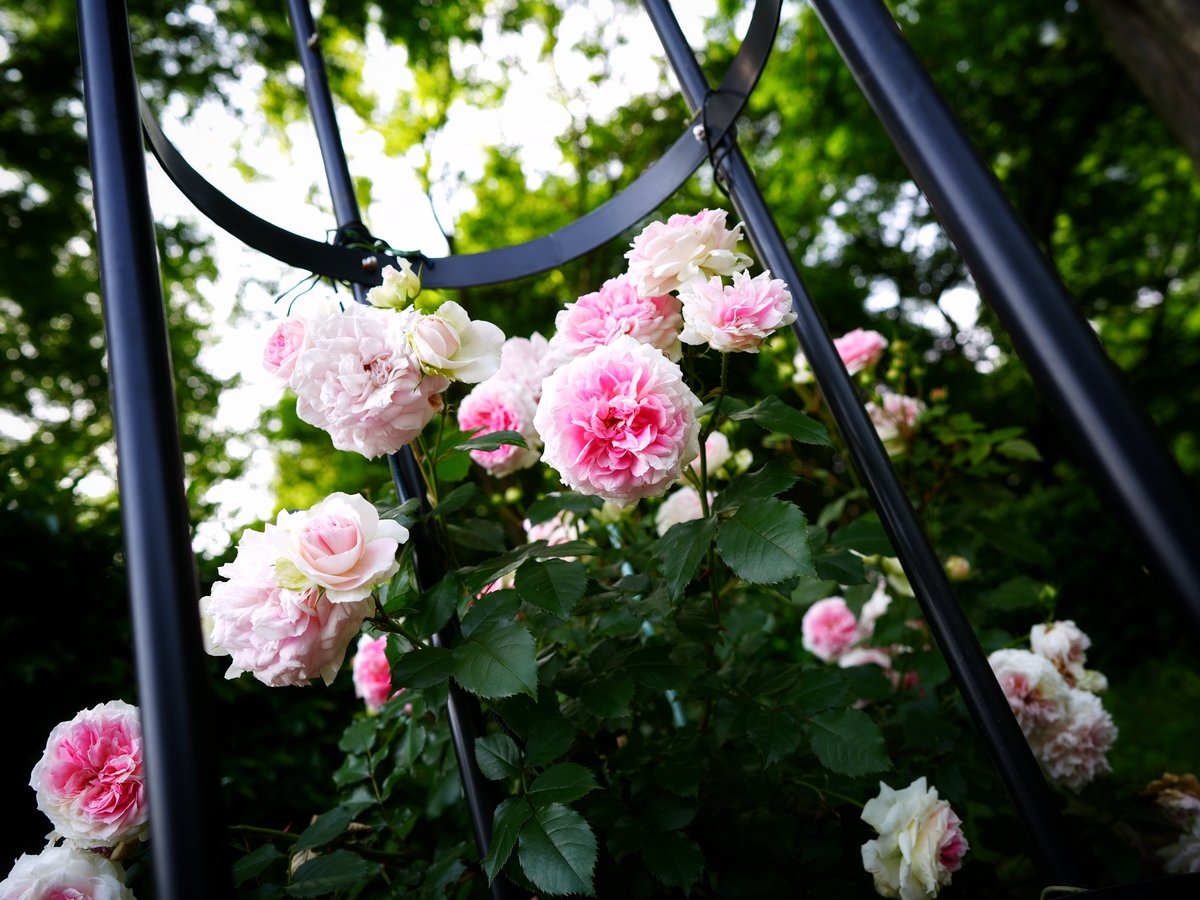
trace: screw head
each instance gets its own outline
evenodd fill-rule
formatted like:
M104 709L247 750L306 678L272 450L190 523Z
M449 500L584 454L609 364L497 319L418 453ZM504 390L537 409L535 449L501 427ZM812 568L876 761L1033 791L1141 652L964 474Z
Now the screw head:
M367 256L362 259L361 264L362 268L366 271L371 272L377 271L379 267L379 263L376 256Z

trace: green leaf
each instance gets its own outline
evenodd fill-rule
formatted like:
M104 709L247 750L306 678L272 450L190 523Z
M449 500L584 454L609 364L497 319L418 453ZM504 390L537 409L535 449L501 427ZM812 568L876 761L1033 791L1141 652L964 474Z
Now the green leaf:
M569 803L584 796L599 787L591 771L582 765L568 762L548 768L533 781L527 792L527 796L536 808L553 803Z
M526 737L526 759L530 764L540 766L548 764L569 750L575 738L576 730L572 724L555 710L553 715L538 719L529 728Z
M1004 583L982 595L982 602L991 609L1002 611L1011 611L1039 607L1043 585L1025 576L1020 576Z
M516 572L515 586L523 601L565 620L570 617L571 611L584 594L588 575L582 564L576 560L549 559L544 561L531 560L524 563Z
M475 518L471 518L448 524L447 529L451 539L454 544L489 553L500 553L506 549L506 537L503 527L500 523Z
M648 846L642 849L641 856L646 867L655 878L666 886L687 889L699 879L704 869L704 858L698 844L680 832L676 831L655 835Z
M645 648L634 653L622 664L622 669L637 682L657 690L681 689L687 686L699 672L699 668L677 664L669 660L670 649L666 647L658 646Z
M452 483L462 481L467 475L470 470L472 459L465 453L451 453L436 464L435 470L438 480L443 483Z
M483 697L490 698L505 697L522 691L536 698L537 686L536 649L533 637L527 630L513 622L495 621L482 625L453 650L454 665L453 676L464 688Z
M344 787L367 778L370 773L370 769L367 757L360 755L351 755L346 757L341 767L333 773L333 780L336 786Z
M445 682L454 671L454 657L452 651L442 648L429 648L411 651L402 656L392 668L392 677L393 685L409 688L425 688Z
M601 507L603 502L600 498L569 492L565 492L544 497L536 501L528 508L526 517L533 524L539 524L552 518L559 512L564 510L581 515Z
M356 854L346 850L338 850L332 853L318 856L304 863L296 872L292 882L287 889L290 896L305 898L323 896L337 890L355 886L374 876L379 871L379 865L369 863Z
M577 812L559 803L537 810L521 829L519 837L519 859L523 872L539 890L552 894L593 894L593 872L597 856L597 842L589 825Z
M274 844L268 843L260 846L250 853L236 861L232 868L235 887L239 887L247 881L257 877L274 862L286 858Z
M374 745L377 731L375 722L371 719L363 718L355 721L346 728L338 744L339 749L346 753L363 754L368 753Z
M430 518L449 515L470 505L480 493L478 488L474 484L468 483L459 486L446 495L429 514Z
M803 714L810 714L819 712L841 703L846 697L850 686L840 670L829 668L811 668L803 670L799 682L786 696L786 701Z
M881 524L873 517L864 516L846 526L835 531L830 542L834 549L852 549L867 556L878 555L890 557L894 555L892 546Z
M460 593L460 589L453 575L447 575L429 590L424 593L418 602L420 611L407 621L418 637L427 638L443 627L449 620L455 611Z
M801 411L789 406L775 397L768 397L758 404L730 415L731 420L752 420L768 431L775 432L782 432L798 442L819 445L831 445L831 441L827 428Z
M749 472L734 478L724 490L718 495L714 504L715 511L720 512L733 510L745 503L771 497L790 488L798 479L785 462L773 460L754 472Z
M835 581L844 585L861 584L865 582L866 578L862 559L847 549L830 553L821 553L815 556L816 570L819 578Z
M507 778L514 777L520 773L520 752L513 740L504 734L493 734L483 737L477 738L475 742L476 760L482 773L491 780L497 781Z
M776 709L772 710L755 705L747 715L747 731L749 739L762 753L767 767L795 751L803 737L802 729L786 711Z
M828 581L813 579L802 579L792 591L791 600L799 606L803 608L811 605L817 601L840 593L840 584L833 580Z
M462 451L494 451L503 446L516 446L521 448L528 449L528 445L524 437L517 432L509 430L499 430L479 435L454 445L454 449Z
M814 751L823 765L836 773L852 776L864 775L890 769L891 762L887 754L883 736L877 725L861 710L850 708L825 712L811 718L808 723L808 732Z
M521 827L534 813L523 797L514 797L503 800L494 811L492 841L486 854L481 862L490 884L494 880L509 858L517 842Z
M806 522L803 512L792 504L771 497L742 508L720 526L716 544L721 556L739 577L751 583L772 584L791 577L815 575L806 534Z
M339 837L347 828L353 819L352 811L343 807L336 807L319 816L310 826L303 831L291 851L295 853L322 846Z
M996 452L1010 459L1029 461L1041 461L1042 457L1036 447L1029 440L1019 439L1002 440L996 447Z
M580 694L580 701L589 712L600 718L617 718L628 715L630 702L634 694L635 686L631 678L623 672L619 671L599 679L587 682L583 687Z
M391 519L406 527L411 526L419 512L420 502L419 498L413 497L396 506L381 510L379 514L381 518Z
M477 629L492 621L513 621L521 605L521 598L515 590L507 589L497 589L477 598L474 605L470 606L461 621L462 632L464 636L469 636Z
M708 551L717 529L716 519L708 518L680 523L673 526L654 544L654 553L664 578L668 594L672 600L676 600L693 577L700 562Z

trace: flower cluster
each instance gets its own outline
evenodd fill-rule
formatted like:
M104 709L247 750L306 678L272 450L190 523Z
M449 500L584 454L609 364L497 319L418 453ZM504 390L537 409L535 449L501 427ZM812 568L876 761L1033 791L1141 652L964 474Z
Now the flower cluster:
M0 898L88 897L97 900L133 900L133 895L125 885L123 869L95 850L109 851L123 843L146 838L147 814L140 720L137 708L117 699L85 710L51 730L42 755L31 772L30 783L36 794L38 807L53 823L52 840L39 855L22 855L0 885Z
M1051 780L1077 791L1100 774L1111 771L1106 756L1119 731L1095 692L1107 686L1103 676L1083 669L1084 652L1091 642L1070 620L1034 626L1031 636L1033 650L1005 649L996 651L989 656L989 662L1036 757Z
M381 519L373 506L361 496L335 493L305 512L283 512L261 532L249 530L242 535L234 561L218 570L226 580L216 583L200 605L208 653L231 656L229 679L248 671L268 686L303 685L319 675L328 685L339 671L348 645L374 608L373 589L397 573L396 550L408 537L407 529L395 522Z
M925 411L925 405L918 399L901 394L885 390L881 388L879 392L880 403L868 402L866 408L876 432L889 455L894 456L902 454L906 450L918 419Z
M940 799L936 788L928 787L925 777L921 777L899 792L880 781L880 794L866 803L861 814L862 820L875 829L880 836L862 845L862 860L865 869L872 874L876 891L880 896L917 900L936 897L941 887L951 882L952 874L960 869L969 845L962 832L960 819L945 800Z
M297 395L297 416L329 433L336 448L356 452L368 458L394 452L413 440L442 406L441 394L453 380L475 384L493 375L499 366L504 334L492 323L471 320L466 311L455 302L440 303L433 312L405 304L413 296L412 273L385 270L385 284L368 295L376 305L364 306L353 304L343 311L326 306L308 316L296 316L281 323L269 340L262 359L266 370L288 384Z
M1157 854L1163 860L1166 871L1173 874L1200 873L1200 780L1193 774L1177 775L1167 773L1147 786L1143 794L1154 798L1161 812L1182 830L1178 840L1160 849Z
M898 681L892 667L892 657L905 648L872 646L868 643L874 634L875 624L888 610L891 600L886 590L885 581L881 579L871 597L856 616L842 597L836 596L817 601L806 612L802 620L802 639L804 648L825 662L835 662L842 668L872 664L880 666L892 680Z

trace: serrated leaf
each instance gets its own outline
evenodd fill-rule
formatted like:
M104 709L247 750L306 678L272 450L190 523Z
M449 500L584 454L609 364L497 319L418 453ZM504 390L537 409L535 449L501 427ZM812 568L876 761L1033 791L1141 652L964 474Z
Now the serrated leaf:
M260 846L250 853L239 859L233 864L232 871L235 887L239 887L247 881L257 877L274 862L284 859L284 856L274 844L267 843Z
M378 871L379 865L370 863L348 850L338 850L332 853L314 857L300 866L287 890L291 896L304 898L323 896L339 889L351 887L364 882Z
M666 886L687 889L699 879L704 869L704 857L698 845L681 832L675 831L656 835L648 847L643 848L641 855L645 866L655 878Z
M658 561L669 597L675 601L693 577L700 562L707 552L717 531L716 519L708 518L680 523L673 526L654 544L654 554Z
M336 786L343 787L365 779L369 776L370 770L367 757L359 755L351 755L346 757L341 767L333 773L332 777Z
M994 589L983 594L982 602L991 609L1009 611L1038 607L1043 585L1025 576L1020 576L1004 583Z
M792 504L771 498L741 508L721 525L717 537L716 546L722 557L738 576L751 583L773 584L788 578L815 575L806 534L806 522L803 512Z
M433 508L429 515L431 518L448 515L464 508L471 504L480 493L478 488L473 484L468 483L457 487L440 500L437 506Z
M714 504L715 511L720 512L728 511L738 508L741 504L771 497L788 489L798 480L798 476L792 473L786 463L777 460L773 460L754 472L749 472L734 478L724 490L719 493Z
M322 814L307 828L303 831L292 849L293 853L323 846L341 835L347 828L353 819L353 814L351 810L339 806Z
M527 797L537 807L543 806L553 803L569 803L584 796L599 787L592 772L582 765L568 762L548 768L538 776L528 788Z
M866 579L862 558L848 550L843 550L830 553L819 553L814 558L817 574L819 578L838 582L843 585L863 584Z
M455 452L448 455L436 464L435 470L438 480L443 483L452 483L462 481L467 475L470 470L472 459L464 452Z
M888 770L891 766L882 733L874 721L861 710L851 708L825 712L809 719L807 730L815 753L823 765L836 773L852 776L863 775Z
M834 532L830 544L835 549L849 548L867 556L880 555L889 557L895 555L892 546L881 524L873 518L863 517Z
M827 429L819 422L775 397L768 397L758 404L730 415L732 420L752 420L768 431L784 433L793 439L802 443L828 446L832 443Z
M433 634L444 626L456 610L460 589L453 575L447 575L429 590L424 593L418 602L418 612L408 619L408 623L417 636L423 639Z
M630 702L634 694L635 686L631 678L623 672L619 672L586 683L581 690L580 700L586 710L599 718L617 718L628 715Z
M490 553L500 553L506 549L506 536L502 525L491 521L471 518L448 524L447 529L451 539L454 544Z
M523 872L539 890L552 894L593 894L593 872L597 855L597 841L589 825L577 812L559 803L535 811L520 831L518 856Z
M682 689L699 673L697 668L674 663L669 658L669 649L665 647L648 647L631 654L622 665L622 669L637 682L658 690Z
M845 699L849 689L848 683L844 675L838 669L804 669L796 686L786 694L786 701L803 714L811 714L819 712L841 703Z
M513 621L519 609L521 601L519 594L513 589L498 589L480 596L468 610L461 620L462 635L468 636L491 621Z
M600 498L569 492L565 492L544 497L536 501L528 508L526 518L533 524L539 524L553 518L559 511L567 511L582 515L594 509L601 507L603 502Z
M532 560L525 562L516 572L515 586L523 601L565 620L570 617L571 611L582 597L586 588L587 574L582 564L575 560L549 559L544 561Z
M455 679L467 690L487 698L506 697L521 691L536 698L537 688L536 648L533 637L527 630L513 622L497 621L482 625L453 650Z
M493 734L483 737L477 738L475 742L476 761L484 776L495 781L517 776L520 771L520 752L513 740L504 734Z
M528 450L528 445L524 437L519 432L508 430L499 430L478 435L460 443L454 445L454 449L462 451L480 451L487 452L494 451L503 446L516 446Z
M788 713L782 710L769 710L756 705L747 715L747 731L749 739L762 753L767 767L795 751L802 739L803 733L800 727Z
M345 729L339 741L338 746L343 752L354 754L364 754L369 752L374 745L377 731L375 721L363 718L355 721Z
M420 510L420 498L413 497L393 507L380 511L380 517L390 519L406 527L411 526Z
M539 719L530 726L526 738L526 758L530 764L540 766L545 765L567 752L574 741L576 731L569 721L556 712L553 716Z
M394 686L409 688L427 688L447 681L454 669L454 658L451 650L430 647L425 649L411 651L402 656L392 668L392 681Z
M481 862L490 884L494 880L509 858L517 842L521 827L534 813L523 797L514 797L503 800L495 809L493 820L492 840L487 853Z

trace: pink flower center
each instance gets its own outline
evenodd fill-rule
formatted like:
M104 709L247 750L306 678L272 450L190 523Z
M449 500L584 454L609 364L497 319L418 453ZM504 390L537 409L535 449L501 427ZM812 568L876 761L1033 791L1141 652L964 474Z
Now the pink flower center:
M354 522L342 516L334 515L322 515L315 518L304 527L300 535L301 544L310 557L320 557L340 554L352 550L358 545L361 535L358 527Z

